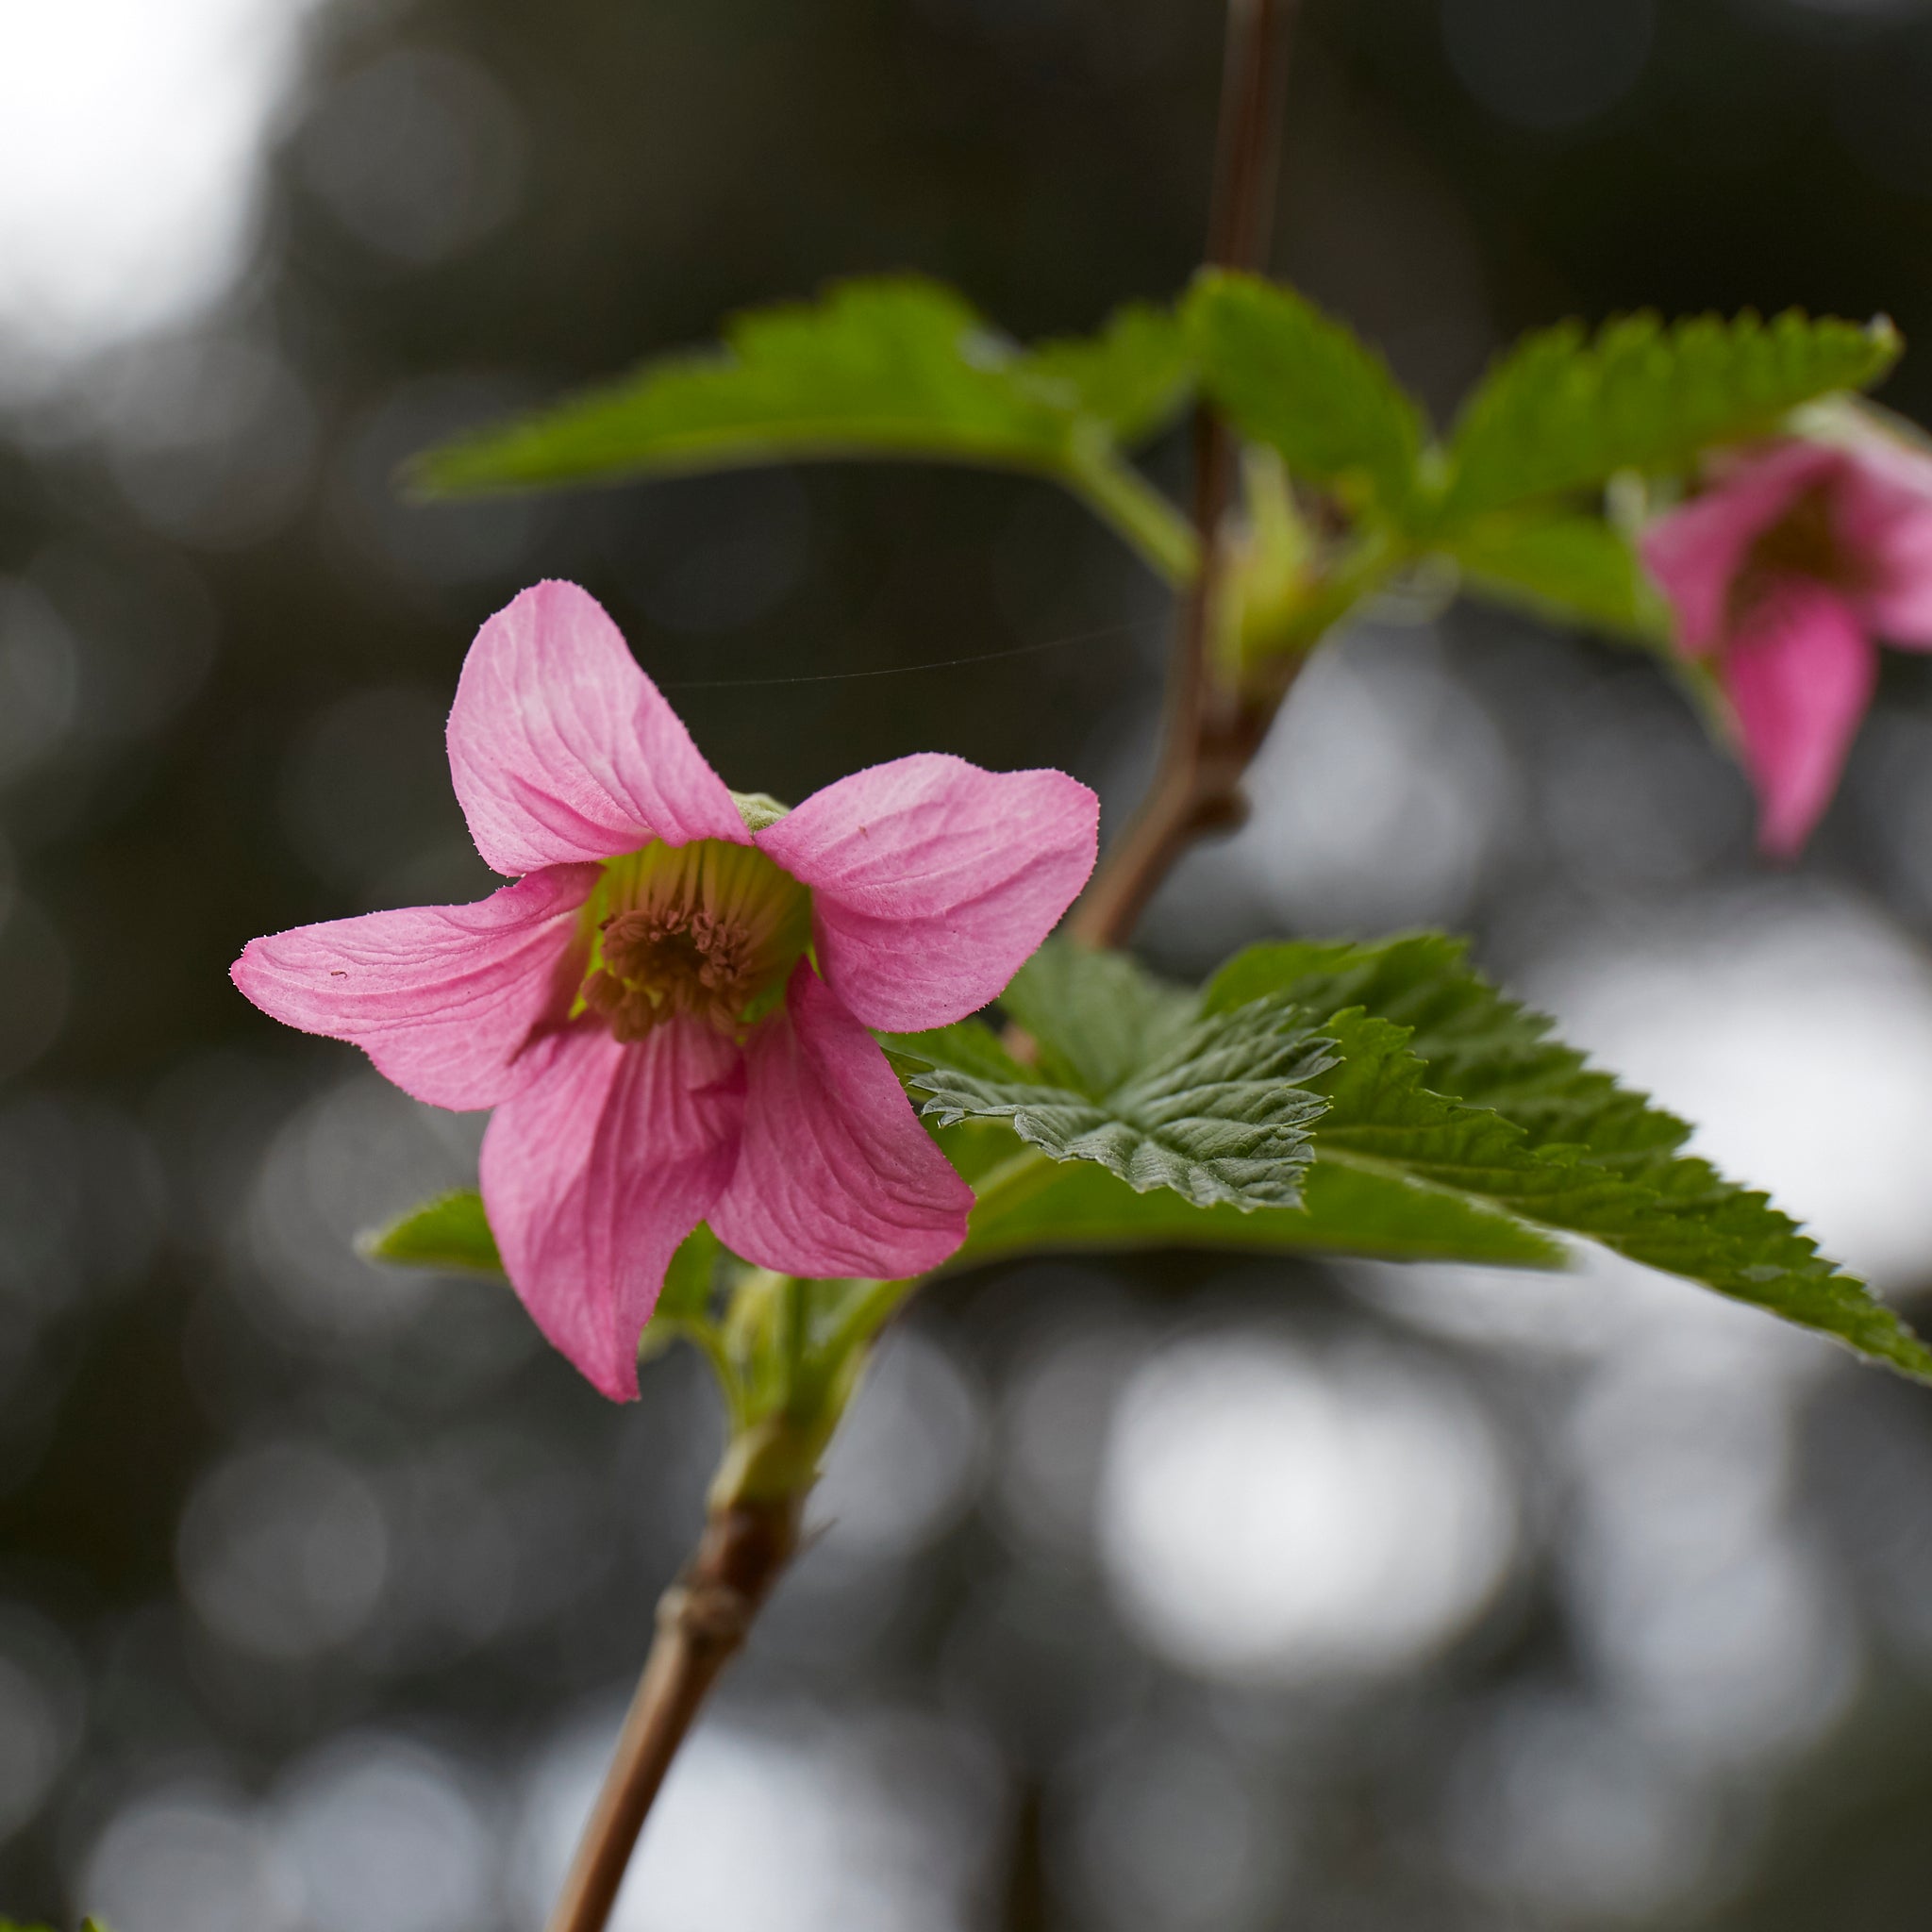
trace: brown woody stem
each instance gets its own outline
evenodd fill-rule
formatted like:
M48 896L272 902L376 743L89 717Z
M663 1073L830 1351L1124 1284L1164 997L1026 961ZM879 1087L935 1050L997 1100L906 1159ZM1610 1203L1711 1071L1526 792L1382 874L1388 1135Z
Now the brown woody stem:
M1171 664L1159 765L1141 810L1110 846L1069 923L1069 934L1082 943L1105 947L1124 942L1165 874L1194 838L1239 824L1245 812L1240 782L1291 679L1283 678L1262 718L1218 676L1213 649L1223 567L1219 535L1232 488L1233 442L1219 413L1204 403L1195 412L1193 516L1201 561L1185 598ZM1208 253L1213 265L1256 270L1265 263L1279 164L1281 96L1295 0L1231 0Z
M712 1683L744 1641L752 1620L796 1547L802 1496L773 1503L735 1502L714 1507L699 1547L683 1575L659 1600L656 1636L604 1783L545 1932L602 1932L651 1805Z

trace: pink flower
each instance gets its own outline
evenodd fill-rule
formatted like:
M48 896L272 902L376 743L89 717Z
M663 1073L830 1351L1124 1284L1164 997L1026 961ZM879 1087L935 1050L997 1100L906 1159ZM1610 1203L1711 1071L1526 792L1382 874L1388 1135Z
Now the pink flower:
M1908 648L1932 649L1932 459L1896 439L1872 430L1841 442L1786 440L1737 455L1717 471L1706 491L1654 523L1641 542L1644 559L1675 611L1679 648L1690 657L1710 658L1732 708L1744 765L1760 800L1760 845L1785 858L1799 851L1829 802L1877 678L1876 636Z
M1094 865L1098 804L1090 790L1057 771L992 774L948 755L912 755L837 781L785 816L740 808L596 602L575 586L551 581L525 592L484 625L466 658L447 730L453 782L482 858L514 881L475 905L382 911L253 941L232 969L242 993L285 1024L361 1045L383 1074L418 1099L450 1108L495 1108L481 1151L481 1188L509 1277L543 1332L608 1396L635 1397L637 1344L675 1248L704 1219L744 1259L800 1275L901 1277L933 1268L963 1241L972 1194L924 1132L868 1027L914 1030L957 1021L992 999L1058 920Z

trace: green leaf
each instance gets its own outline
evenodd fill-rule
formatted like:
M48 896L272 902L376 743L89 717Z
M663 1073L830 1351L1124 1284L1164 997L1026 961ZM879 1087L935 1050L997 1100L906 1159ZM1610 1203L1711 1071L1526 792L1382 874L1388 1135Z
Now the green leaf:
M1601 517L1557 511L1485 519L1456 532L1447 546L1472 588L1541 615L1573 621L1653 642L1669 640L1669 615L1623 532Z
M939 1065L996 1083L1008 1081L1024 1084L1040 1079L1038 1074L1021 1064L1008 1051L997 1034L981 1021L969 1020L943 1027L909 1035L883 1034L876 1037L904 1080L923 1070Z
M1136 1070L1163 1053L1197 1016L1198 996L1152 975L1127 954L1083 949L1065 941L1050 940L1021 968L1000 1001L1007 1014L1032 1037L1040 1049L1040 1074L1091 1095L1105 1095L1127 1081Z
M1624 1256L1760 1307L1918 1376L1932 1380L1932 1353L1856 1279L1818 1254L1814 1243L1764 1196L1728 1182L1704 1160L1681 1153L1690 1129L1550 1037L1551 1022L1516 1005L1468 969L1461 946L1438 935L1422 935L1371 946L1305 943L1254 947L1234 958L1208 987L1205 1010L1240 1012L1267 993L1302 1002L1336 1041L1341 1061L1319 1083L1332 1102L1317 1131L1316 1158L1442 1188L1548 1227L1579 1233Z
M1417 491L1417 465L1425 432L1421 411L1394 379L1380 356L1294 291L1244 275L1210 270L1198 277L1183 309L1198 358L1203 387L1246 438L1276 449L1298 478L1337 487L1357 503L1402 523Z
M896 275L835 284L822 300L745 311L727 324L724 348L658 358L623 380L584 391L516 423L466 436L417 458L408 476L430 495L554 487L802 459L901 458L990 465L1053 478L1074 490L1166 574L1183 577L1192 569L1193 538L1179 511L1127 465L1115 438L1154 427L1186 390L1186 363L1154 310L1127 310L1094 342L1051 342L1030 356L993 329L957 293L924 278Z
M442 1196L409 1212L387 1227L366 1235L358 1245L369 1258L445 1271L503 1274L502 1262L478 1192L460 1190Z
M1769 432L1793 408L1831 392L1867 387L1890 370L1902 347L1895 331L1883 320L1865 325L1789 311L1767 324L1748 312L1732 321L1707 315L1668 325L1650 312L1612 319L1591 339L1574 322L1530 335L1496 363L1465 407L1451 441L1449 480L1441 512L1445 525L1519 504L1599 485L1621 470L1659 471L1686 468L1704 447Z
M1238 1208L1296 1206L1308 1156L1307 1124L1323 1108L1307 1084L1330 1063L1326 1041L1315 1036L1288 1003L1266 996L1243 1008L1161 1032L1161 1048L1117 1081L1086 1075L1113 1068L1091 1038L1052 1041L1052 1063L1070 1084L1060 1084L1047 1068L988 1072L982 1041L966 1056L948 1054L959 1032L894 1038L890 1044L902 1062L920 1057L927 1063L908 1079L922 1115L942 1127L967 1119L1008 1121L1021 1139L1058 1160L1096 1162L1139 1192L1166 1188L1199 1208L1223 1203ZM1111 983L1120 975L1104 955L1073 955L1071 971L1089 961Z
M1115 311L1097 337L1057 339L1037 343L1019 365L1022 374L1041 380L1051 394L1079 414L1105 425L1123 444L1137 443L1164 427L1186 402L1195 382L1192 353L1185 329L1172 310L1134 302Z
M1357 1169L1317 1161L1306 1174L1300 1208L1266 1208L1245 1212L1226 1205L1199 1208L1165 1189L1141 1194L1097 1164L1075 1162L1058 1168L1041 1190L973 1213L966 1244L949 1268L1022 1252L1169 1247L1348 1254L1404 1260L1434 1259L1557 1270L1569 1265L1565 1248L1515 1217L1458 1195Z

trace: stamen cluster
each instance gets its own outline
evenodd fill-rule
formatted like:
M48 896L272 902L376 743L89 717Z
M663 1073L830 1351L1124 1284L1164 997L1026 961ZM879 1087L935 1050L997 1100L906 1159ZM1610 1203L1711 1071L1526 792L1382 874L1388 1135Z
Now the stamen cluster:
M639 1042L668 1019L688 1015L728 1034L744 1025L761 998L774 992L809 939L809 894L755 849L702 840L676 849L658 842L611 862L587 910L594 929L591 968L580 986L583 1007L602 1017L620 1043Z

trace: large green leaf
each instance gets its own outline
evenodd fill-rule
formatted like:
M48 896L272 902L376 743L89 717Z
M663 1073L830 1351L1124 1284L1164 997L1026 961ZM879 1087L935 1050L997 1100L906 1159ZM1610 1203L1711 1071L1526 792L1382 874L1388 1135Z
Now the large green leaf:
M1525 502L1600 485L1621 470L1658 471L1685 468L1704 447L1766 433L1793 408L1829 392L1864 388L1883 375L1900 354L1900 339L1885 321L1864 325L1790 311L1766 324L1748 312L1732 321L1709 315L1667 325L1649 312L1611 320L1591 338L1574 322L1529 335L1500 359L1467 403L1451 440L1449 482L1441 513L1446 525Z
M1175 324L1144 307L1124 311L1095 341L1053 341L1029 354L997 333L957 293L924 278L897 275L836 284L822 300L748 310L728 324L723 348L656 358L625 379L590 390L520 421L463 437L420 457L409 473L416 487L434 494L554 487L808 458L909 458L989 465L1051 477L1073 489L1171 576L1191 570L1192 537L1179 512L1124 461L1118 439L1146 434L1177 407L1191 381L1184 345Z
M1690 1128L1549 1036L1551 1023L1510 1001L1469 970L1457 943L1425 934L1372 947L1306 943L1255 947L1234 958L1207 989L1205 1010L1239 1012L1268 993L1301 1003L1337 1043L1339 1063L1319 1082L1332 1104L1319 1124L1316 1158L1448 1189L1548 1227L1579 1233L1620 1254L1756 1305L1922 1377L1932 1378L1932 1353L1856 1278L1840 1270L1765 1196L1725 1180L1708 1163L1681 1152Z
M1246 438L1277 450L1296 477L1339 487L1363 508L1376 508L1398 522L1405 519L1417 487L1417 462L1425 433L1422 414L1375 352L1292 291L1246 275L1212 270L1198 278L1184 306L1204 388Z
M1296 1206L1308 1156L1308 1124L1324 1108L1309 1084L1331 1062L1326 1041L1314 1034L1289 1002L1265 996L1237 1009L1191 1020L1118 1081L1083 1078L1078 1062L1099 1066L1091 1042L1042 1041L1043 1058L1066 1076L1058 1083L1047 1067L993 1069L983 1039L960 1052L961 1029L888 1040L902 1068L920 1062L907 1079L921 1114L941 1127L967 1119L1008 1121L1021 1139L1057 1160L1096 1162L1138 1191L1165 1188L1199 1208L1222 1203L1239 1208Z

